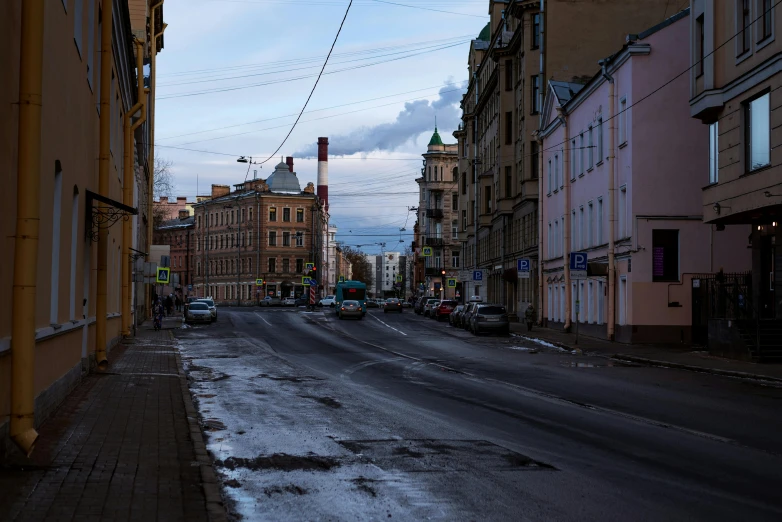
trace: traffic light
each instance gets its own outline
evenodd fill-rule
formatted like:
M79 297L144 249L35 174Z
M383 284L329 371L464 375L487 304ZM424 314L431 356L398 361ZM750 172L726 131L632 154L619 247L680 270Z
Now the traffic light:
M442 270L441 273L444 277L446 273L446 271L444 270Z

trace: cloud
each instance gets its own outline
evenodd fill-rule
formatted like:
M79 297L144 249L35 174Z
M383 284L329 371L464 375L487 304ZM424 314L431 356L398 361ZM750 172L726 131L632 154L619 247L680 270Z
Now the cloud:
M335 156L366 154L377 151L393 151L425 132L432 132L436 118L440 129L455 129L460 120L461 114L459 104L467 85L457 85L450 78L440 90L438 98L432 101L424 99L405 103L405 107L397 116L394 122L384 123L369 127L362 127L343 135L329 136L329 154ZM293 155L298 158L310 158L317 157L317 144L313 143Z

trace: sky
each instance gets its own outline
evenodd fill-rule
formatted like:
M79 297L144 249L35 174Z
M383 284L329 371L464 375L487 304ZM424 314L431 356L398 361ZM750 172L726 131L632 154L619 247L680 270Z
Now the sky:
M319 136L330 138L329 193L331 223L339 227L338 240L372 254L384 251L401 251L411 242L415 215L407 210L418 203L416 178L420 176L422 156L436 124L444 142L456 142L452 135L460 120L459 102L466 86L468 45L488 21L488 0L354 0L326 68L303 116L281 149L272 157L291 129L314 84L348 6L349 0L167 0L164 7L165 43L157 61L156 157L171 161L175 187L172 195L195 199L196 194L209 194L211 184L236 184L253 175L266 179L282 156L294 156L294 168L303 187L317 179L316 143ZM255 166L235 162L238 156L252 157Z

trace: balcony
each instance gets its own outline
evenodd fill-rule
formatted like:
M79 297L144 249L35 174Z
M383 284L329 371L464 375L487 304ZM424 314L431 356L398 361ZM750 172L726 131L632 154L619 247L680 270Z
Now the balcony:
M442 219L444 214L442 209L426 209L426 218Z
M443 238L429 237L427 238L426 239L426 246L436 247L440 247L443 246L444 242Z

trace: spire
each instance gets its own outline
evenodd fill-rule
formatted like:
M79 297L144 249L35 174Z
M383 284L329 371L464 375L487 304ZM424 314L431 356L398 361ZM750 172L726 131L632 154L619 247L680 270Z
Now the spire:
M437 145L443 145L443 143L439 134L437 127L435 125L435 128L434 133L428 145L430 146Z

